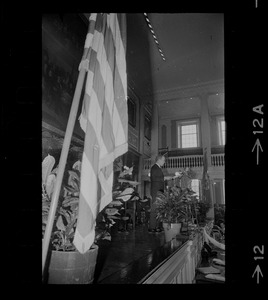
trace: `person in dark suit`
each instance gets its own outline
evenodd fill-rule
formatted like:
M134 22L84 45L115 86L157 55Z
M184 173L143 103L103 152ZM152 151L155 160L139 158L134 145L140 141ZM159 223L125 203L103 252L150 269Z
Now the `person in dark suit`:
M157 232L162 231L157 227L159 226L159 222L157 222L156 215L156 204L155 206L156 196L158 191L164 192L164 175L162 169L163 164L164 166L165 160L165 156L163 155L157 155L155 164L151 167L150 175L151 181L151 196L152 198L151 203L151 207L148 232Z

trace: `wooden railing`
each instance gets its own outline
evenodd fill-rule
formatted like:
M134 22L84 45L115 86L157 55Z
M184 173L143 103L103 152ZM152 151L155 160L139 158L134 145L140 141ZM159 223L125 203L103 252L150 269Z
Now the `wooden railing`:
M192 168L199 167L203 167L204 163L203 162L203 155L188 155L186 156L168 157L163 167L163 169L171 168L175 168L178 169L188 167ZM211 165L215 167L221 167L225 165L225 157L224 153L220 153L222 154L212 154L211 157ZM150 170L151 166L151 159L150 158L144 160L144 165L143 170Z
M184 244L183 247L178 250L159 266L153 270L149 276L139 282L139 283L144 284L188 284L195 283L195 270L198 266L200 262L201 256L201 250L203 246L204 239L202 233L197 233L195 237Z
M211 157L211 165L214 166L224 166L225 164L225 155L223 154L212 154Z

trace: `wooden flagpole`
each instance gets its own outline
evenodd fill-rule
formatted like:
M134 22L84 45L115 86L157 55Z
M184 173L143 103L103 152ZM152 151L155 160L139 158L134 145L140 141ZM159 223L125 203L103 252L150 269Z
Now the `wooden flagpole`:
M45 268L48 250L56 211L58 203L58 200L61 188L63 176L72 136L76 118L80 99L85 76L87 70L85 66L81 63L81 67L78 78L73 99L66 130L61 153L56 179L54 190L52 196L50 208L42 247L42 273L44 279L45 272Z

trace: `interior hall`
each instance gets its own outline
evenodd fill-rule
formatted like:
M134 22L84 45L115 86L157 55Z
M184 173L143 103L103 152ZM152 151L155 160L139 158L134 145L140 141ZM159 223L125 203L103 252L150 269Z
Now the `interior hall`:
M224 61L224 13L127 13L123 14L63 13L64 14L42 14L42 153L43 281L47 284L186 284L221 284L225 282L225 149L226 139ZM156 194L152 194L155 166L160 169L164 187L155 190ZM156 213L157 227L151 228L152 213ZM97 200L92 205L90 198Z

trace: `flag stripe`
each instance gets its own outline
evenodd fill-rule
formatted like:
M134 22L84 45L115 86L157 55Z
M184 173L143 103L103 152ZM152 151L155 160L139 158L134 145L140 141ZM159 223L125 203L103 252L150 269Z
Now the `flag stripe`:
M99 63L100 69L101 74L103 79L105 79L106 89L106 101L109 105L111 97L115 94L115 99L114 99L116 107L114 108L116 116L113 118L114 122L113 126L114 132L114 136L122 137L122 140L127 140L127 126L123 126L123 124L127 124L127 109L126 96L118 69L114 62L116 57L115 56L115 50L113 34L112 30L109 28L106 33L105 39L103 42L103 35L99 32L94 33L96 37L96 41L91 47L98 53L97 58L98 56L97 65L100 60L101 53L104 62L107 60L110 68L105 63ZM112 76L112 69L115 73L114 78L114 85L118 88L113 93ZM119 111L124 112L121 117L117 117ZM111 132L106 126L102 127L109 133ZM96 30L101 30L101 25L96 26ZM119 139L117 141L119 145L123 142ZM108 143L108 152L110 152L110 148ZM110 142L113 142L114 139L110 138ZM104 136L104 140L106 140L108 136ZM103 131L103 136L107 132ZM124 68L125 64L121 63ZM123 97L125 101L121 101ZM111 126L108 123L107 126ZM116 43L120 44L119 41ZM126 115L126 118L123 116ZM110 111L111 113L111 106ZM104 47L104 49L101 48Z
M125 115L127 111L127 107L126 92L124 89L124 85L121 79L122 75L120 77L117 60L115 65L115 61L114 57L115 53L115 45L109 41L106 41L105 45L106 47L106 52L113 53L109 56L108 61L111 70L114 70L114 84L117 88L114 92L115 109L114 112L115 116L114 116L113 120L119 120L121 121L116 123L118 124L113 124L114 134L116 136L122 137L122 139L127 140L127 127L122 124L127 124L125 118L124 120L124 115ZM118 119L118 112L121 112L121 116ZM118 144L121 144L121 140L117 140ZM123 115L122 113L123 111L124 113ZM111 32L112 34L112 29Z
M107 59L111 70L114 70L114 85L118 88L115 90L114 99L117 111L124 112L119 119L113 118L115 120L119 120L121 124L122 128L116 128L116 134L120 137L123 133L124 135L123 139L127 140L128 133L126 123L127 125L127 101L126 97L127 93L126 88L126 71L125 52L121 37L119 30L119 26L117 21L117 17L113 14L113 16L109 15L107 20L109 28L105 37L104 45L105 49L105 53L103 49L98 52L103 54L104 57L106 53L110 54L106 56L109 58ZM99 21L99 25L96 25L96 32L97 30L101 31L102 29ZM110 95L114 94L111 91ZM115 48L118 49L116 53ZM122 133L117 130L123 131ZM113 39L113 42L110 40ZM103 75L105 72L102 72ZM95 35L98 36L98 34Z
M83 253L88 250L94 240L95 234L95 222L97 215L106 205L112 201L113 171L113 160L128 150L127 135L128 118L127 113L127 101L126 96L127 90L125 52L125 18L120 19L120 26L118 23L117 14L92 14L87 35L82 59L89 61L84 100L80 117L80 124L85 133L84 151L82 161L81 169L80 192L79 207L77 227L74 240L74 244L79 252ZM123 29L123 35L119 32Z
M95 93L97 96L98 103L101 111L102 111L102 119L100 119L103 123L99 128L105 145L108 152L112 151L114 147L114 138L111 134L112 123L111 118L107 104L105 100L105 86L100 70L100 65L96 57L96 52L92 51L92 59L95 59L96 61L94 68L95 69L92 69L92 65L90 63L89 70L93 72L94 72L93 89Z
M81 227L79 231L80 235L84 238L88 235L89 231L92 231L94 223L93 224L90 220L96 218L93 213L88 204L86 199L82 193L81 198L79 203L79 207L81 207L81 209L79 209L79 218L81 219L85 219L87 222L86 226Z
M126 141L128 136L127 127L127 108L126 95L124 94L124 90L120 74L117 67L115 69L114 84L118 88L113 92L112 84L108 85L112 76L111 70L114 69L114 58L115 48L111 40L112 30L108 29L106 36L110 38L105 38L104 45L103 44L103 35L98 31L102 30L102 23L98 17L95 29L95 38L92 47L95 51L91 51L92 58L89 69L99 75L101 71L102 77L95 77L96 79L93 84L93 89L95 90L99 89L97 93L98 94L100 90L99 98L101 108L104 102L105 107L103 110L103 115L107 114L108 118L104 117L103 119L106 124L104 124L102 133L103 139L106 143L107 151L110 153L116 142L115 146L121 145L122 141ZM113 121L113 125L109 124L109 116L106 110L106 105L109 99L106 94L115 99L111 99L115 103ZM96 52L99 57L101 52L103 57L105 57L104 61L106 61L106 53L109 53L108 58L108 63L110 67L107 71L105 77L105 71L103 66L108 66L104 63L100 64L99 62L100 58L96 59ZM102 93L104 83L103 78L106 78L106 87L105 85L106 97L106 101L102 102L103 97ZM102 165L114 159L113 154L104 158ZM112 135L109 128L113 128L113 136ZM114 136L120 137L114 142ZM118 111L124 112L120 117ZM100 158L104 156L103 150ZM107 44L109 41L110 43L108 48ZM110 107L109 111L111 112L112 108ZM121 101L123 97L125 101ZM120 155L121 151L117 151ZM121 65L125 66L122 62ZM119 40L117 44L120 44ZM103 45L105 49L102 49ZM123 47L122 45L118 47ZM115 98L113 96L115 93Z
M101 211L105 206L111 202L112 198L112 194L113 178L113 163L110 163L110 164L102 169L103 171L99 173L99 180L103 191L101 195L100 201L100 205L99 210Z

